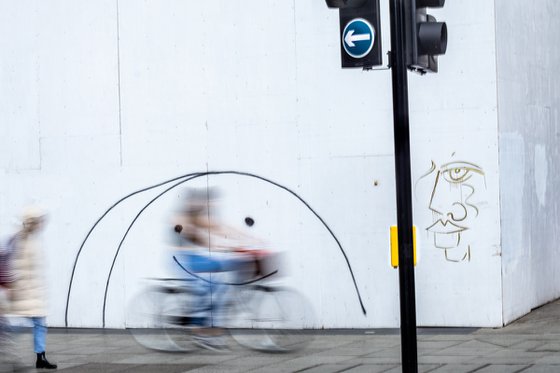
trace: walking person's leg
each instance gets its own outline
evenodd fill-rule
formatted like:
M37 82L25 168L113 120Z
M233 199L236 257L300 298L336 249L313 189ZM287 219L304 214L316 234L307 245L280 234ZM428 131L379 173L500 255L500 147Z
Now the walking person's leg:
M52 364L47 360L45 355L47 330L45 317L32 317L33 326L34 351L37 355L36 368L54 369L58 368L56 364Z

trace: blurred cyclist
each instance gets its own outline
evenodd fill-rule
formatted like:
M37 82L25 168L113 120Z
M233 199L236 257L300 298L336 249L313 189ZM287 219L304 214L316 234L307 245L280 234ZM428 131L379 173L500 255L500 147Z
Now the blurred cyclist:
M198 332L197 343L205 348L214 349L222 349L226 347L221 326L227 303L227 287L209 276L201 277L204 273L232 272L239 273L246 270L250 270L250 260L246 255L235 250L235 243L247 241L248 237L240 232L221 223L215 216L216 191L212 189L190 189L184 204L173 219L173 234L175 268L180 272L182 277L186 277L190 280L196 279L196 286L201 289L200 308L208 310L199 322L201 328Z

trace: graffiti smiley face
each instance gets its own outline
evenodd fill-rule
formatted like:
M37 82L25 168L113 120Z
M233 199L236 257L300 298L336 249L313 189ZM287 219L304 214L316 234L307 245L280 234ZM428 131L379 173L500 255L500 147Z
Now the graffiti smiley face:
M484 171L477 165L467 162L453 162L444 164L438 168L432 161L432 169L423 177L436 173L429 203L429 208L432 213L432 224L425 229L433 234L435 247L444 250L445 258L450 261L471 260L470 243L465 241L463 237L472 226L479 214L476 199L476 193L479 188L485 186Z

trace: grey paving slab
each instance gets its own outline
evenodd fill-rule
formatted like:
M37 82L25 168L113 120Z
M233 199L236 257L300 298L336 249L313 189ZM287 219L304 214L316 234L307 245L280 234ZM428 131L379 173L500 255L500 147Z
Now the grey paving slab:
M351 340L345 340L341 339L338 342L336 338L315 338L315 340L306 348L311 350L316 349L321 349L335 348L344 346L352 344L356 342L360 342L360 340L353 339Z
M459 343L462 341L468 341L472 340L477 337L472 334L451 335L449 334L444 334L440 335L435 335L423 336L418 338L419 341L456 341Z
M110 360L115 363L122 364L180 364L184 363L179 354L173 354L159 353L157 354L152 353L148 354L134 355L129 355L125 358L117 358ZM112 357L108 355L104 355L107 359Z
M264 366L292 361L291 357L283 355L270 355L266 356L258 355L253 356L245 356L227 360L227 365L234 366L257 367Z
M322 356L312 355L310 356L304 356L284 361L285 365L298 365L303 364L309 366L314 366L322 364L332 364L344 362L350 360L348 356L338 356L334 355L330 356Z
M524 373L556 373L560 372L560 365L533 365L522 371Z
M441 350L437 352L433 353L433 355L463 355L482 356L486 355L502 350L503 348L494 344L476 339L474 340L466 341Z
M560 341L555 341L551 342L546 342L542 344L531 349L531 351L538 352L548 352L559 353L560 351Z
M546 344L547 344L547 341L539 340L527 339L523 339L523 340L515 344L508 346L508 349L515 350L535 351L537 350Z
M87 363L63 369L62 367L56 370L58 371L78 373L82 373L105 372L109 373L118 372L123 372L130 368L134 367L134 365L121 365L105 363Z
M157 365L159 364L154 365L150 364L151 365L138 365L131 367L123 372L130 373L181 373L191 371L199 367L195 365L185 365L187 364L179 365Z
M340 356L359 357L373 355L380 352L386 348L379 348L381 347L375 348L376 347L368 348L356 348L342 347L344 348L331 349L315 353L315 355L320 356L329 356L333 354Z
M365 344L370 347L382 347L387 348L400 346L400 337L388 336L364 336L362 340L356 341L349 345Z
M421 373L428 373L433 371L439 367L440 367L440 365L432 364L419 364L418 367L418 372ZM402 368L403 367L400 366L393 368L386 371L383 373L402 373Z
M539 359L545 356L545 354L541 352L534 352L522 350L508 349L505 349L480 357L479 361L486 363L495 364L509 364L513 363L518 364L533 364Z
M207 354L181 354L177 355L176 360L174 360L174 364L197 364L201 365L220 364L226 363L238 357L236 355L226 354L217 354L209 353Z
M111 353L122 353L122 347L113 346L95 345L93 342L86 346L80 345L82 346L77 346L72 344L71 346L67 346L62 345L60 349L63 349L66 354L70 354L74 353L79 354L84 353L84 351L88 354ZM58 349L56 345L49 344L50 349L54 349L54 348Z
M355 367L358 364L353 364L348 363L344 364L322 364L299 372L306 373L331 373L346 372L350 369Z
M397 368L401 369L399 365L389 364L361 364L350 369L344 371L344 373L384 373L392 369Z
M294 370L291 368L287 367L282 364L272 364L274 365L269 365L265 367L261 367L254 369L250 370L251 373L292 373Z
M445 364L438 367L429 372L431 373L468 373L475 372L480 369L486 366L486 364Z
M419 363L428 364L475 364L479 362L480 357L471 355L422 355L418 357Z
M441 350L447 348L456 346L462 343L464 343L464 341L449 340L430 340L426 341L418 341L417 345L419 351L426 351Z
M540 358L535 360L534 364L539 365L560 365L560 354L554 353L549 353L544 356Z
M347 361L350 362L354 362L362 364L377 365L397 365L401 363L401 359L400 356L398 357L357 357L353 358Z
M399 346L398 348L394 347L392 348L388 348L377 351L374 352L364 356L365 357L380 358L384 357L391 358L399 358L400 360L401 354L401 349Z
M198 367L196 366L159 365L149 365L127 364L110 364L106 363L102 364L96 363L90 363L63 369L59 368L58 371L77 373L94 373L104 372L111 373L115 372L138 373L181 373L187 371L191 371Z
M62 363L107 363L125 359L130 358L130 354L106 354L100 353L94 354L80 353L82 354L74 353L70 354L62 353L57 353L48 358L54 361Z
M515 373L524 372L530 365L522 365L510 364L506 365L498 364L490 364L474 372L479 373Z
M350 346L354 347L363 346L386 347L386 348L391 347L400 346L400 342L401 342L400 338L392 338L385 336L364 336L363 338L357 341L351 342L345 346Z
M231 373L242 373L251 372L245 367L239 367L224 365L211 365L202 367L194 369L188 370L184 372L195 373L226 373L224 372Z
M499 347L510 347L526 341L527 341L527 335L497 335L493 334L489 335L481 334L477 334L476 337L479 340L487 342Z
M69 369L72 368L84 365L86 364L82 362L78 363L62 363L57 361L58 369L56 369L60 371L65 370L63 371L68 372L72 371ZM34 365L30 365L30 367L34 368Z

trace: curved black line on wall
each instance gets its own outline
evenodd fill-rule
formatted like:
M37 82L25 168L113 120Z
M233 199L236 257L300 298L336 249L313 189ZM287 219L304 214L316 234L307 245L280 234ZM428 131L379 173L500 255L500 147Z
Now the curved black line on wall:
M358 298L363 314L367 314L364 306L350 262L340 242L332 230L315 210L304 200L296 193L290 189L280 184L273 181L257 175L245 172L235 171L209 171L205 172L192 173L177 177L137 191L130 194L122 198L110 207L96 222L89 231L82 243L76 257L69 286L66 304L65 317L65 325L68 326L68 312L71 289L77 263L82 250L87 240L100 221L114 208L119 204L130 197L139 193L165 185L174 181L181 180L159 194L146 204L135 217L129 226L120 242L114 257L107 279L104 297L103 308L103 327L105 327L105 315L107 295L113 269L123 243L132 227L141 214L154 202L169 191L182 184L188 181L201 177L213 175L234 175L251 177L271 184L281 189L286 191L295 197L307 207L323 225L336 242L344 258L350 273Z
M120 252L122 246L128 234L132 227L143 212L154 202L169 191L182 184L203 175L195 175L185 178L185 179L174 184L170 187L166 189L151 200L142 208L134 218L128 227L119 244L114 256L108 275L104 292L103 306L102 317L102 324L103 328L105 327L106 305L108 291L113 270L118 256Z
M68 326L68 317L69 301L76 268L78 260L85 244L89 237L93 231L105 216L118 205L122 202L131 197L137 194L156 188L169 183L186 177L195 174L190 174L171 179L154 185L149 187L144 188L129 194L117 201L102 214L90 229L83 240L77 253L74 262L68 289L65 311L65 326Z

